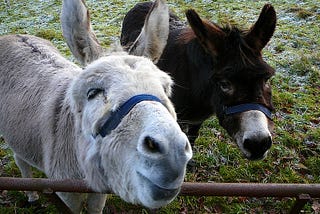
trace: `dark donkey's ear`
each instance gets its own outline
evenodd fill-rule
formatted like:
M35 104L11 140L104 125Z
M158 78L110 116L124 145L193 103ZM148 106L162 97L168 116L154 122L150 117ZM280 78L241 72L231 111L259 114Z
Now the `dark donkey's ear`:
M276 13L272 5L269 4L265 4L263 8L258 19L254 25L251 28L245 38L246 42L248 43L250 47L256 50L261 51L269 41L273 34L275 30L276 22Z
M205 49L210 53L214 55L218 55L219 51L224 49L223 48L224 43L223 41L226 36L226 35L219 26L206 20L201 19L197 13L194 10L190 9L191 10L187 10L186 15L188 21L197 38Z

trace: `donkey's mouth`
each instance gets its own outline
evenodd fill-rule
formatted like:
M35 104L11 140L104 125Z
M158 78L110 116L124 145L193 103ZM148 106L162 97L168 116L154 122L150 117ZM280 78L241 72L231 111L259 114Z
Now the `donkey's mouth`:
M255 153L250 155L252 156L246 157L246 158L251 161L257 161L262 160L267 156L267 152L263 152L265 153Z
M154 183L149 179L143 175L141 173L137 172L138 175L145 183L150 188L151 192L151 196L153 200L157 201L170 200L174 198L180 191L180 186L179 188L171 189L164 188Z
M250 161L257 161L262 160L267 156L268 150L262 151L261 150L251 151L247 150L246 148L240 147L240 149L242 153L244 158L248 159Z

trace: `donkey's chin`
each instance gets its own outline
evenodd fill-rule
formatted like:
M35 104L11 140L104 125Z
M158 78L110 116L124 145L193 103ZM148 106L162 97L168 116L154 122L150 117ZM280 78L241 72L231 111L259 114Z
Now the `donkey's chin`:
M142 190L140 194L137 195L141 196L139 198L141 202L141 204L149 208L153 209L162 207L170 203L177 196L180 191L180 186L176 188L172 189L173 188L166 188L158 185L151 181L150 179L138 172L138 176L143 186Z

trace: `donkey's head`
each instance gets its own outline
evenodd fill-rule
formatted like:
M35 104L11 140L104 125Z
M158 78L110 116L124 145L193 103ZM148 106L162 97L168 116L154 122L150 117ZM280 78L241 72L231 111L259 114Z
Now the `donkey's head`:
M272 36L274 32L276 23L276 14L274 9L271 5L267 4L263 8L257 21L247 32L234 27L221 27L214 23L201 19L194 10L188 10L186 14L189 23L196 37L206 51L212 56L213 65L213 71L210 80L215 91L212 96L212 103L217 113L220 123L235 140L246 157L250 159L260 159L265 157L266 153L272 144L271 133L273 125L271 117L271 112L273 108L271 97L271 88L268 79L273 76L275 71L263 60L261 52Z
M187 163L192 155L191 147L186 136L181 130L176 121L176 117L173 106L168 97L171 92L172 80L167 74L161 71L148 59L141 57L122 55L102 57L89 65L73 83L70 93L70 97L78 131L78 149L82 168L89 185L96 191L102 191L111 190L125 200L132 203L141 204L150 208L157 208L168 204L178 194L184 178Z

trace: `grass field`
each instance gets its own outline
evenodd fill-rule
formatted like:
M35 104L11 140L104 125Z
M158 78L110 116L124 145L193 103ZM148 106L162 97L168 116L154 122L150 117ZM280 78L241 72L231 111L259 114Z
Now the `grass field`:
M187 172L186 181L195 182L249 182L272 183L320 183L320 35L320 5L318 1L310 0L301 1L297 0L270 0L277 12L278 20L276 31L271 41L264 50L264 59L278 71L271 81L273 88L273 99L276 110L274 117L275 127L274 136L274 144L266 159L259 161L251 162L243 158L239 150L228 135L219 125L215 117L208 119L202 126L200 136L197 140L194 150L194 159L196 163L195 172ZM30 34L45 38L53 42L68 59L74 60L63 39L60 27L59 18L61 7L61 1L53 0L11 0L9 5L1 0L0 7L0 35L16 33ZM295 200L290 198L207 197L179 197L169 205L155 212L160 213L287 213ZM221 0L174 0L168 1L169 7L185 20L184 11L188 8L195 8L202 16L220 24L231 23L245 29L255 22L261 9L267 1ZM127 1L98 1L88 0L87 4L91 11L93 27L102 45L107 48L110 44L119 41L122 17L138 0ZM0 213L56 213L55 208L43 198L37 205L29 205L23 193L15 192L0 191ZM20 173L14 163L11 153L3 141L0 144L0 176L20 177ZM150 213L147 209L125 203L115 196L110 196L107 203L106 213ZM319 199L313 201L304 207L303 213L320 213Z

